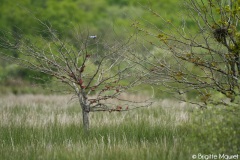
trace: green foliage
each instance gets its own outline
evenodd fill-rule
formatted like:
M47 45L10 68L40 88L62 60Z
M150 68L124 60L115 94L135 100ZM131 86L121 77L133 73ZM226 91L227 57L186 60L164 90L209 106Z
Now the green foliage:
M29 36L31 42L39 44L44 44L42 37L47 39L49 35L44 27L35 17L40 19L45 23L49 24L62 40L67 40L75 47L79 47L74 38L76 31L81 31L87 29L91 35L96 35L112 43L116 38L120 41L124 40L131 34L133 30L130 26L133 20L140 17L153 20L156 18L148 16L147 12L144 7L145 5L157 8L161 8L162 13L167 14L170 19L174 21L173 7L176 11L178 7L178 1L174 0L169 1L163 0L160 5L157 0L151 1L151 4L145 1L133 0L128 1L96 0L91 1L87 0L75 1L77 0L61 0L63 1L45 0L40 1L34 0L27 0L19 1L15 0L9 1L1 0L0 13L1 31L6 31L6 30L14 35L21 35L19 36L13 37L12 42L16 38L21 38L21 36ZM18 68L14 71L9 72L2 62L1 64L3 73L0 76L0 83L3 84L7 82L9 77L17 77L27 83L32 83L32 79L28 77L34 77L37 73ZM5 53L12 54L15 56L19 55L11 51L2 50ZM6 36L7 34L1 32L1 36ZM112 33L108 31L112 29ZM92 66L88 68L95 67Z
M41 73L31 70L19 67L20 66L16 65L12 64L14 65L8 65L8 66L4 68L0 68L2 71L0 75L0 77L3 83L4 81L6 82L5 85L8 81L12 86L12 82L13 84L15 80L19 80L30 81L34 83L44 83L49 82L50 79L49 76L45 75L46 74ZM23 79L18 79L21 77ZM40 77L42 78L39 78Z
M207 109L200 111L196 111L192 116L193 122L191 134L191 138L189 140L193 142L194 146L192 147L197 148L198 153L211 154L235 154L239 152L239 147L240 141L239 137L240 133L240 119L239 117L240 111L239 107L235 107L231 106L232 107L210 107Z

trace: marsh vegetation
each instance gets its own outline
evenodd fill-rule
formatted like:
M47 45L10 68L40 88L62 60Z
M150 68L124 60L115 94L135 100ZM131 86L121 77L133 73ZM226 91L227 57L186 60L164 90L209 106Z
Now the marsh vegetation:
M224 113L234 111L221 109L221 114L215 115L218 110L212 109L208 109L205 113L201 113L198 108L191 106L186 103L181 103L170 100L161 100L157 102L150 108L144 108L126 112L98 113L90 114L90 120L91 128L88 134L84 133L81 121L81 109L76 101L68 101L72 96L65 96L53 95L49 96L39 95L10 95L1 97L0 102L0 159L52 159L87 159L91 160L98 159L149 159L153 160L192 159L192 154L202 153L206 154L211 153L217 153L234 154L239 153L239 123L240 121L238 116L239 110L235 109L235 114L226 118L222 117Z

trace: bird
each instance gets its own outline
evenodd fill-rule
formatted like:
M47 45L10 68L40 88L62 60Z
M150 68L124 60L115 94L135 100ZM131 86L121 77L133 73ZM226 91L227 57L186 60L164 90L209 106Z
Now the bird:
M97 37L97 35L91 35L93 36L89 36L89 38L94 39L98 38Z

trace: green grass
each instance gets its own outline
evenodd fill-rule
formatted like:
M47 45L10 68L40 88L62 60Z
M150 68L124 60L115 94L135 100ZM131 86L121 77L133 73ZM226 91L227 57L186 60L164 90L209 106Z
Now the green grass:
M177 159L182 160L186 160L191 159L192 154L212 152L213 154L223 147L226 141L233 146L228 149L222 150L226 154L237 154L239 147L239 141L237 138L239 134L239 124L238 120L229 119L224 125L220 114L216 121L215 112L207 111L200 111L192 107L167 100L157 103L153 107L118 113L104 113L100 112L91 114L91 128L88 133L84 133L82 129L81 118L81 113L77 102L68 103L70 96L45 96L39 95L35 96L29 95L23 96L9 96L1 97L0 102L0 159L6 160L11 159L15 160L22 159L39 159L48 160L75 159L104 160L108 159L153 160L173 160ZM210 125L203 125L203 123L214 119L213 123L220 128L213 137L212 133L215 129L203 132L203 128L210 128ZM206 139L209 137L213 139L222 138L221 142L215 145L211 144L216 140ZM222 132L224 129L232 129L231 132ZM221 129L222 123L225 128ZM207 146L212 148L206 150ZM223 133L223 135L218 134Z

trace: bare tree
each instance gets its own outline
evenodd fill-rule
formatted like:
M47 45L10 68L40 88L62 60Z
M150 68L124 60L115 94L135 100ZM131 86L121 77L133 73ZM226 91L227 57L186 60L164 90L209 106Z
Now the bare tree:
M197 92L196 99L201 100L196 103L203 107L209 104L239 105L240 85L239 74L240 76L240 33L239 29L240 9L240 3L236 0L190 0L186 1L187 11L183 12L188 15L187 21L176 12L176 16L183 19L181 27L167 19L150 8L147 9L162 22L164 27L160 28L148 20L143 20L149 23L148 28L144 27L139 21L132 24L145 38L144 47L147 41L152 47L147 54L134 56L133 61L138 62L149 75L145 82L153 84L162 84L167 88L182 95L188 92ZM215 94L221 94L226 98L217 99ZM197 32L190 28L197 28Z
M5 54L3 49L0 55L4 58L32 70L44 73L53 77L58 81L66 85L76 96L82 109L83 123L85 131L89 129L89 112L106 111L110 112L115 111L126 111L137 108L150 106L151 102L146 99L141 101L137 101L120 96L125 92L137 85L141 84L140 80L145 74L135 74L138 67L136 64L130 62L126 55L131 49L131 36L126 43L115 41L110 43L101 39L96 36L89 35L89 32L75 32L75 40L63 40L59 38L59 34L48 25L39 20L39 21L45 28L44 35L47 35L36 40L18 33L17 38L8 32L2 32L1 42L1 46L8 50L10 49L19 52L19 57L15 57Z

